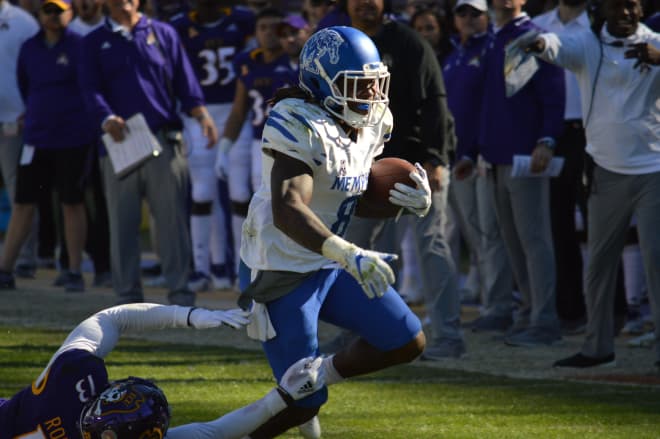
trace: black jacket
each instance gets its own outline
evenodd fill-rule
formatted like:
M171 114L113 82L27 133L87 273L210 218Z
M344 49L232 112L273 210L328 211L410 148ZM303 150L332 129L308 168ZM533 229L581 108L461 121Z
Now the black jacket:
M390 99L390 106L394 119L394 126L392 138L385 146L383 156L393 156L420 163L432 159L447 165L454 156L455 140L453 119L447 105L447 98L441 69L431 46L411 28L401 23L391 21L385 23L382 29L372 38L378 49L382 60L388 67L391 75L389 95Z

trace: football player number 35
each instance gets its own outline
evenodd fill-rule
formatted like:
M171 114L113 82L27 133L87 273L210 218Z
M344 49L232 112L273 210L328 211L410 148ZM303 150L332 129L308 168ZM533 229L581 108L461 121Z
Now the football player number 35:
M219 81L219 85L227 85L235 78L235 74L231 60L235 52L235 47L221 47L216 50L207 49L200 51L198 56L205 59L203 67L206 72L206 77L200 81L202 86L207 86L212 85Z

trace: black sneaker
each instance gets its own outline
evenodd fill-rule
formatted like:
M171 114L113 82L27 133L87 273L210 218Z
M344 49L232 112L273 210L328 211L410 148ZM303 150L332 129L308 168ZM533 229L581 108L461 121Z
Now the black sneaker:
M27 279L34 279L36 276L36 266L31 264L26 264L22 263L16 265L15 269L15 273L16 277Z
M66 292L85 292L85 283L83 277L81 273L68 272L68 277L66 283L63 285Z
M615 355L614 353L604 357L597 358L585 356L581 352L570 357L556 361L552 366L556 368L580 368L603 367L611 367L616 366Z
M162 273L162 269L160 264L159 263L155 263L155 264L148 266L142 268L141 271L142 275L148 277L156 277L161 275Z
M14 275L10 272L8 272L0 271L0 290L13 290L16 288L15 285L15 280Z
M511 327L513 323L513 318L506 316L482 316L472 321L470 325L472 332L505 332Z

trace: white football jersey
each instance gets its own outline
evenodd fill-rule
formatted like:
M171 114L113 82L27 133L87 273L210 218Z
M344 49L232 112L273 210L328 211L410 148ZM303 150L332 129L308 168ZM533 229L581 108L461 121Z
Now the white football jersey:
M379 125L360 129L355 143L351 140L343 129L331 116L318 106L299 99L284 99L271 109L264 128L262 140L262 183L250 202L249 211L242 230L241 258L251 269L303 272L316 271L332 262L323 256L305 248L293 241L275 226L272 213L270 175L274 159L267 152L273 150L304 162L312 169L314 187L310 208L334 234L342 236L356 207L358 196L365 191L372 162L383 150L384 143L390 139L394 121L389 108Z

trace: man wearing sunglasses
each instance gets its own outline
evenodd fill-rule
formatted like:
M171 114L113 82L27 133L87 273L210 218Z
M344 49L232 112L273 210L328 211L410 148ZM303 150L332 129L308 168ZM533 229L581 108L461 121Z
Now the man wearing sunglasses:
M475 164L472 158L477 156L476 150L479 133L479 119L473 116L480 112L484 87L486 83L484 56L493 39L488 17L488 8L486 0L459 0L454 9L454 23L459 33L452 39L454 49L443 62L443 73L447 90L449 108L454 116L457 140L456 153L457 160L453 168L453 179L450 191L450 198L464 223L468 242L477 254L480 282L480 288L476 292L481 294L482 304L479 317L470 323L473 332L504 332L512 325L511 294L512 276L505 246L497 222L493 197L494 189L491 166L481 165L479 173L474 172Z
M3 287L13 287L13 276L11 270L17 257L19 249L29 233L39 197L53 187L57 190L62 207L66 244L69 257L69 271L62 283L66 291L79 292L84 290L84 282L80 271L87 226L83 197L85 162L93 137L79 91L77 68L81 43L81 37L66 29L73 15L70 0L45 0L39 11L41 31L22 45L17 64L17 78L21 95L26 106L24 144L18 165L15 204L7 234L0 267L0 277Z

